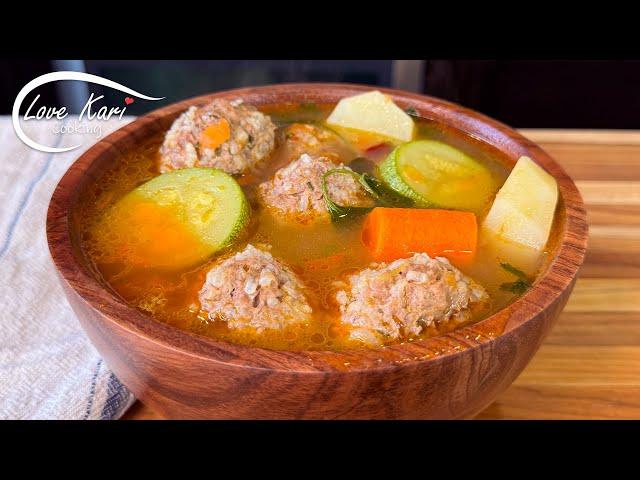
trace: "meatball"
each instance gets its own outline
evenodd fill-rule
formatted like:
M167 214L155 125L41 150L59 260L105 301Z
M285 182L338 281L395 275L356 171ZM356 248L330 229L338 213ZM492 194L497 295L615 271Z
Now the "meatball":
M237 101L232 102L222 99L218 99L201 107L191 107L175 121L166 135L160 150L160 169L162 173L177 169L196 167L214 167L231 174L238 174L252 168L270 154L275 144L275 126L269 117L258 111L252 106L244 105ZM213 148L211 144L202 140L202 135L208 127L222 121L227 121L229 138Z
M284 141L283 143L286 156L292 160L298 159L304 153L314 156L323 156L337 162L342 159L346 161L350 160L357 156L355 151L337 134L328 128L316 125L301 123L295 123L288 126L284 131Z
M259 197L266 206L287 215L293 216L300 221L304 222L318 218L329 219L329 214L323 198L322 185L322 176L331 169L342 169L352 171L342 164L336 164L325 157L313 157L303 153L299 159L278 170L272 179L259 185L258 190ZM371 201L362 187L352 175L346 174L334 174L327 177L327 191L329 198L337 204L343 206L370 206Z
M249 244L244 250L214 265L207 274L206 280L199 294L202 309L207 312L210 319L226 321L230 328L238 328L253 327L259 332L265 329L280 329L292 324L309 320L312 310L305 297L302 283L290 269L267 252Z
M366 343L382 343L386 340L404 338L420 334L425 328L436 327L448 322L462 323L470 318L470 305L488 301L488 295L484 289L449 263L447 259L438 257L433 259L424 253L418 253L409 258L396 260L390 263L373 264L368 268L348 278L347 288L339 290L335 296L341 312L341 321L352 326L351 337Z

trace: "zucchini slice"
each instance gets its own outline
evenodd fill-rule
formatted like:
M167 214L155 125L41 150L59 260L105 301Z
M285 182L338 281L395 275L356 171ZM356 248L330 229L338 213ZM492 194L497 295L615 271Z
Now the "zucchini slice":
M250 208L242 189L232 177L223 171L211 168L192 168L172 171L161 175L143 184L127 194L114 204L102 221L102 228L110 229L110 237L117 241L117 248L125 254L130 264L148 267L187 267L203 261L235 240L247 224L250 216Z
M388 185L399 193L413 200L417 206L425 208L438 208L466 210L479 214L485 209L497 188L497 183L488 168L464 153L444 143L433 140L420 140L404 144L393 150L380 166L380 175Z

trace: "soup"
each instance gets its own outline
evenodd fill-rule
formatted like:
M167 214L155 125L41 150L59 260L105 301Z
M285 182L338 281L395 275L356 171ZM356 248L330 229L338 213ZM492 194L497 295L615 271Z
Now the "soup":
M556 225L514 241L508 234L513 210L526 210L535 224L549 223L549 212L532 211L510 200L510 184L522 187L522 179L513 179L507 162L498 151L444 125L416 116L414 111L389 125L351 125L339 105L289 104L240 109L240 103L228 102L186 111L168 131L145 142L134 152L122 157L82 193L78 205L80 247L104 285L130 305L167 324L205 336L246 345L288 350L341 350L351 348L371 348L433 336L482 319L505 307L528 289L555 246ZM411 132L392 130L404 123ZM535 168L519 161L519 170Z

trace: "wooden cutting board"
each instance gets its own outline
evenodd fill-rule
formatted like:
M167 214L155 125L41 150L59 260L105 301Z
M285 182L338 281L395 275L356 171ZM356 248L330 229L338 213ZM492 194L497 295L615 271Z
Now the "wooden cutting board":
M552 332L531 362L510 388L477 417L483 419L564 419L607 418L611 419L640 418L640 131L521 130L522 134L539 144L564 167L576 182L586 203L590 228L589 249L572 297ZM159 416L139 402L125 415L126 419L151 419Z

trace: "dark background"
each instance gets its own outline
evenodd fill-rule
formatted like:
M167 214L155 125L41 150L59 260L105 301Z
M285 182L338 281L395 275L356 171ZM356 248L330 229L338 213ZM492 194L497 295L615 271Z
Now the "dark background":
M515 127L544 128L640 128L640 61L621 61L443 60L403 61L379 60L247 60L189 61L130 60L44 61L0 60L0 114L10 114L16 94L27 82L44 73L57 70L78 70L103 76L149 95L167 97L165 104L208 92L237 87L287 82L346 82L402 88L421 92L455 102L479 111ZM40 87L41 104L73 107L74 101L83 104L88 95L81 82L57 82ZM91 84L91 91L105 95L105 103L120 103L122 93ZM127 113L140 114L160 106L160 102L140 102L129 106Z

